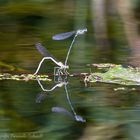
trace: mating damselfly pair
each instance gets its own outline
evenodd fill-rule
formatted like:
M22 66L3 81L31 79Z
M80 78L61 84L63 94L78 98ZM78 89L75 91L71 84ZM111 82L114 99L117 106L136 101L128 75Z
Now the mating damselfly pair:
M41 66L44 60L50 60L54 62L54 63L58 66L54 68L54 75L68 75L69 73L68 74L67 69L70 67L67 64L71 49L74 43L77 36L80 35L85 34L83 33L87 32L87 29L85 28L83 29L81 29L74 31L63 33L57 34L52 37L53 40L63 40L68 38L74 36L72 41L69 47L65 60L65 61L63 64L62 62L57 60L54 56L50 54L48 50L44 47L43 46L41 43L37 43L36 46L37 50L44 56L42 60L40 62L37 68L35 73L34 74L34 75L38 73Z

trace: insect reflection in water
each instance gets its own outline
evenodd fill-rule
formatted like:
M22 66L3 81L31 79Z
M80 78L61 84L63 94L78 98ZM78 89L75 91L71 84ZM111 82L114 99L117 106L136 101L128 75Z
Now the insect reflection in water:
M37 78L38 83L41 88L43 92L44 93L39 94L36 99L37 104L38 103L41 103L45 98L45 97L57 88L59 87L63 87L64 85L64 89L66 94L66 98L71 110L72 111L68 111L66 108L58 106L52 107L52 112L63 114L70 116L70 117L79 122L86 122L86 121L82 116L78 115L77 114L72 104L69 94L67 87L68 83L67 76L63 76L63 77L59 75L58 78L58 80L56 84L50 89L45 89L42 83Z

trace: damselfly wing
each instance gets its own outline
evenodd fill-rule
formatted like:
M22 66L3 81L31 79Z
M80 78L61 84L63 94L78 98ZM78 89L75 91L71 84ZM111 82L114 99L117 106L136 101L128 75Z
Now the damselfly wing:
M64 40L72 36L77 32L75 31L70 31L72 32L67 32L54 35L52 38L54 40Z
M57 107L52 107L52 112L63 114L73 117L73 115L68 111L64 108L63 107L55 106Z
M55 60L58 61L54 56L50 54L48 50L40 43L36 43L36 45L35 45L38 51L45 57L51 57Z
M43 92L41 92L41 93L37 95L36 99L36 103L41 103L46 97L48 95Z
M67 115L73 118L77 121L82 122L86 122L86 120L85 120L79 115L72 114L72 113L68 111L64 108L62 107L57 107L59 106L55 107L52 107L52 112L58 113L62 114Z

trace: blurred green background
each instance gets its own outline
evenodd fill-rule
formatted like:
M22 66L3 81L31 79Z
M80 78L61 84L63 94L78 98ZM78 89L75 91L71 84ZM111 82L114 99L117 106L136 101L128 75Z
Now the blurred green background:
M70 72L89 72L89 68L86 68L86 64L91 63L112 63L125 65L130 64L135 66L139 66L140 58L139 51L140 41L139 37L140 29L140 18L139 14L140 10L140 0L51 0L26 0L22 1L16 0L0 0L0 72L19 73L33 73L42 57L35 47L35 43L40 42L59 60L64 62L68 48L72 40L72 38L62 41L56 41L52 40L52 35L59 33L71 31L83 28L88 28L88 33L78 37L72 49L68 63L70 66ZM50 109L54 106L62 106L70 110L66 97L64 89L60 88L52 92L54 94L45 93L45 98L40 104L36 103L36 99L41 90L36 81L23 82L6 80L0 81L0 139L20 139L61 140L65 139L74 140L121 140L139 140L140 118L139 120L140 112L139 87L123 87L126 89L115 91L116 88L122 88L122 86L118 85L101 84L97 83L93 86L85 87L83 83L80 83L80 79L73 78L69 78L68 90L74 107L77 113L81 115L86 121L86 123L77 122L71 118L61 114L53 113ZM46 61L40 72L48 72L52 73L54 64L53 63ZM45 87L50 88L55 84L53 83L44 82Z
M29 0L25 1L5 0L0 0L0 41L1 43L0 48L1 56L0 54L1 67L1 71L4 71L6 66L4 64L10 65L31 70L35 68L38 61L41 57L36 50L34 46L36 42L41 42L55 56L62 61L64 61L68 47L70 44L71 39L64 41L54 41L50 38L55 34L79 29L87 27L88 31L87 34L78 38L72 51L70 61L72 66L73 65L90 63L97 62L95 63L107 62L120 63L118 64L130 63L138 65L138 45L139 41L138 37L139 31L139 18L138 14L139 6L139 0L131 1L126 1L98 0L100 1L92 0L70 0L72 1L64 0L59 1L53 0Z

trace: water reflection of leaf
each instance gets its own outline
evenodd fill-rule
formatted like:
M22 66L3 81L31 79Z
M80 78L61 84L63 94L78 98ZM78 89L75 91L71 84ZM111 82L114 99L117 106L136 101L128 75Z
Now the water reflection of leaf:
M40 75L26 74L18 74L20 75L16 74L18 75L13 75L9 73L0 73L0 80L10 80L25 81L36 80L37 77L41 82L41 80L44 81L51 81L51 79L49 79L47 75Z
M1 61L0 62L0 67L8 70L13 71L16 69L14 66L7 64Z
M27 70L21 68L17 68L16 66L11 65L4 62L0 61L0 69L2 69L4 71L18 71L18 72L22 71L23 72L27 72Z
M126 68L121 65L113 65L113 67L111 67L105 72L96 72L92 73L87 77L87 81L92 82L98 82L111 83L125 85L140 85L140 68L136 67L137 68L129 67ZM103 69L107 67L98 67Z
M40 103L45 99L48 94L43 92L39 94L38 94L36 98L36 103Z

